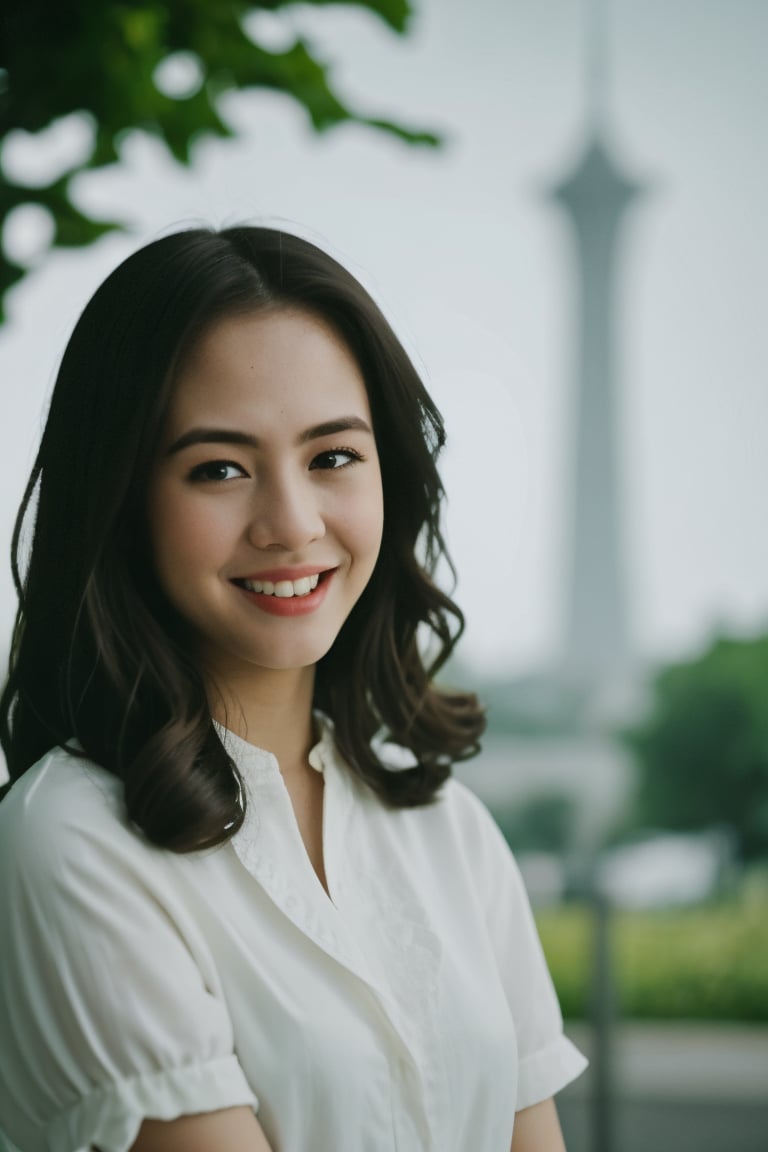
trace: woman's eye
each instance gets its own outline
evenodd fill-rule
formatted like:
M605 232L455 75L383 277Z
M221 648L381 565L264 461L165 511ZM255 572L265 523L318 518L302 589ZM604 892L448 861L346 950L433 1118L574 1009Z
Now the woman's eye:
M234 462L221 460L222 461L208 461L193 468L189 476L192 481L209 482L221 482L244 476L244 469Z
M361 454L352 449L336 449L321 453L315 457L310 465L310 469L333 470L337 470L364 459Z

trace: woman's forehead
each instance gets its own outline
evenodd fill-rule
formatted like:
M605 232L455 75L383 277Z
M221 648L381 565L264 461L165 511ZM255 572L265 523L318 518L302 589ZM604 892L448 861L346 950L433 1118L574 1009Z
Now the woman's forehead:
M357 417L370 423L370 408L364 379L355 357L337 332L321 319L305 311L282 309L226 317L211 324L191 347L175 379L168 416L172 426L201 421L207 423L231 420L254 424L276 424L309 427L344 416Z

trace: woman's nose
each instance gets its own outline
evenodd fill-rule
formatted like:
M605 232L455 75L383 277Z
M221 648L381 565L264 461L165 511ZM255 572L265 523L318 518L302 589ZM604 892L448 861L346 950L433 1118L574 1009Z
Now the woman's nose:
M251 543L259 548L296 552L325 535L325 525L318 499L318 495L309 479L302 476L281 476L263 484L257 494L252 510L248 533Z

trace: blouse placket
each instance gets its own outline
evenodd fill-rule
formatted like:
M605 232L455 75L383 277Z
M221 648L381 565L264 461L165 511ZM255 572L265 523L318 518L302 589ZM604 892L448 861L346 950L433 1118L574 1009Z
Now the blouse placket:
M432 1149L434 1128L430 1120L437 1110L435 1063L437 1048L435 1017L440 944L416 909L408 904L404 884L392 884L393 877L380 875L363 860L349 859L349 823L354 801L346 771L338 764L332 741L325 732L310 754L310 764L324 775L323 849L328 894L320 883L306 853L290 799L275 756L226 733L226 746L238 765L246 790L246 820L231 842L240 861L279 909L308 939L362 983L374 998L393 1055L392 1074L397 1096L408 1101L408 1108L393 1108L393 1127L397 1135L397 1147Z

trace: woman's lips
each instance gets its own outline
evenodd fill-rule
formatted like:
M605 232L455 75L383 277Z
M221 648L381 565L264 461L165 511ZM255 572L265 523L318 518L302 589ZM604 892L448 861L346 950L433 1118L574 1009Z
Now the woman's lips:
M280 598L289 598L293 596L305 596L315 589L319 581L319 572L311 575L301 577L297 579L281 579L276 581L265 579L246 579L240 582L246 589L253 592L276 596Z
M323 601L328 591L335 569L331 569L320 572L310 569L310 574L266 580L266 576L279 577L283 574L278 571L262 574L259 578L253 577L232 581L235 585L249 601L268 614L286 617L297 616L312 613Z

